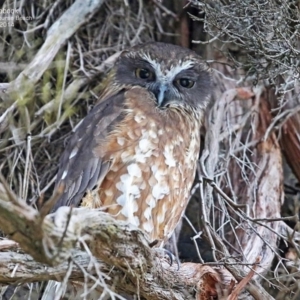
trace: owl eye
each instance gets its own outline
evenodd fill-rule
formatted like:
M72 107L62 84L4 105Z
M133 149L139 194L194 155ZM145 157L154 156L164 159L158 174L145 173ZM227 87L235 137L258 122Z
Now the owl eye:
M153 73L147 69L145 68L137 68L135 72L136 77L142 79L152 79L153 77Z
M180 78L182 79L178 79L177 82L180 85L185 88L191 88L193 87L195 82L193 80L186 78Z

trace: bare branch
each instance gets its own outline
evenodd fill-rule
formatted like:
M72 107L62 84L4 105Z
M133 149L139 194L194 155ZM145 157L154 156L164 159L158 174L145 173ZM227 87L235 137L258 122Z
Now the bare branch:
M176 265L170 266L168 262L158 256L159 252L150 248L148 240L140 229L121 221L117 221L111 216L101 211L84 208L71 209L70 207L62 207L54 214L49 215L42 219L39 213L21 201L13 203L3 200L0 194L0 205L1 229L17 242L23 249L40 262L46 263L49 267L35 261L29 255L12 252L0 253L0 283L7 284L25 283L44 280L62 280L69 271L69 280L84 281L82 270L90 267L92 261L94 261L94 271L89 272L90 280L98 269L110 276L106 283L110 285L114 284L117 291L136 292L137 282L140 294L146 299L188 299L192 297L194 288L201 297L208 296L217 296L216 284L224 289L228 288L231 281L230 276L223 270L203 265L188 263L182 265L179 273ZM77 242L85 246L86 251L74 250ZM128 279L117 283L113 280L116 276ZM70 272L69 268L70 261L74 262ZM94 256L102 261L95 261Z
M81 25L85 23L96 13L103 3L103 0L93 0L83 4L81 0L78 0L73 3L53 25L48 29L46 40L31 62L19 75L15 80L8 84L0 84L0 95L2 95L5 100L9 100L5 96L10 93L17 93L18 98L22 98L41 77L51 63L61 47L78 29Z

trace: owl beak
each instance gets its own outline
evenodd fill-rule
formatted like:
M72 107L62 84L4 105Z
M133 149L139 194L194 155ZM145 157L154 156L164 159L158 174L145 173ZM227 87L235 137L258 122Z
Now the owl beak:
M157 100L158 105L159 107L163 106L163 103L164 105L166 99L165 98L165 93L168 89L167 85L163 85L163 84L159 86L154 93Z

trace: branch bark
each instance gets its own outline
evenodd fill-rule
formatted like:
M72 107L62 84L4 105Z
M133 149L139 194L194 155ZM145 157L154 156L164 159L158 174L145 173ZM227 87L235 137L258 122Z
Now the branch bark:
M231 276L224 269L214 268L204 265L189 263L182 264L179 273L176 265L170 266L168 261L161 257L160 251L150 248L148 240L140 229L121 221L117 221L111 216L99 210L80 208L61 207L58 211L45 217L34 209L16 198L11 192L8 196L4 189L0 189L0 206L1 230L7 234L29 254L20 253L16 249L8 252L0 252L0 284L15 284L46 280L67 281L78 281L91 286L97 283L102 290L106 285L114 285L116 292L136 293L139 286L138 293L146 299L194 299L194 294L196 289L196 299L205 299L217 295L217 287L226 290L232 290ZM102 286L98 277L107 278ZM79 249L77 245L81 245L84 251ZM116 282L116 278L123 279ZM12 242L13 247L17 246Z

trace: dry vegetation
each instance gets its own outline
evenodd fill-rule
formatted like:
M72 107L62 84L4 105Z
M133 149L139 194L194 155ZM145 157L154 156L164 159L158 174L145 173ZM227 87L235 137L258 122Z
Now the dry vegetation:
M148 1L138 0L90 1L84 6L78 1L18 1L6 0L1 8L13 9L13 13L1 14L7 24L8 16L13 25L0 26L0 170L2 174L0 189L0 228L3 232L3 238L0 242L0 277L3 299L37 299L40 292L45 290L43 299L53 299L66 292L72 300L75 294L83 299L91 299L93 293L107 297L124 300L125 294L135 293L146 299L204 299L218 295L218 299L298 299L300 294L299 281L299 235L297 231L300 184L300 145L299 56L300 26L299 1L269 1L251 0L235 1ZM149 246L143 234L135 228L119 223L97 211L60 209L55 215L46 216L54 197L38 212L44 202L52 196L58 159L73 129L92 107L101 89L101 80L122 49L149 40L172 42L191 47L203 55L212 66L214 85L213 102L207 114L203 136L203 146L192 198L178 238L178 250L181 259L195 262L182 264L179 273L176 265L171 266ZM54 279L63 282L59 284L52 281L47 285L45 281ZM79 242L81 249L73 250Z

